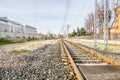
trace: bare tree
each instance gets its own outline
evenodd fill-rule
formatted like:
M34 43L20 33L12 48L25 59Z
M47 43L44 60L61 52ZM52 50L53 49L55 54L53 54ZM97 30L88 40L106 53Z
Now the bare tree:
M99 26L98 26L101 32L102 31L103 31L104 18L104 3L103 2L105 1L102 0L101 4L100 2L98 6L98 11L97 16L98 14L98 20ZM109 3L109 7L108 10L109 8L108 13L108 23L112 22L111 21L112 15L112 8L111 10L110 5Z
M113 8L115 8L119 6L120 6L120 0L112 0L112 4Z
M95 14L91 13L87 15L89 16L88 17L85 22L85 26L88 33L91 34L93 33L94 19L94 15Z

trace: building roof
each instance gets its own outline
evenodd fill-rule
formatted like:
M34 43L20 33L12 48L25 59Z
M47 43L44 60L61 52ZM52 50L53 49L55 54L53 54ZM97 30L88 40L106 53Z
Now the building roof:
M27 25L24 26L34 29L35 29L37 28Z
M19 25L18 26L22 24L12 21L9 21L15 25Z
M0 17L0 21L7 22L9 22L9 18L8 20L7 17Z
M20 23L13 21L10 20L6 17L0 17L0 21L7 22L9 22L15 25L22 25Z

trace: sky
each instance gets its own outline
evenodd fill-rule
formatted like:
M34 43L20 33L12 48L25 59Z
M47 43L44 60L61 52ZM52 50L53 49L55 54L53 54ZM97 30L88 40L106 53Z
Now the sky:
M66 4L67 0L0 0L0 17L6 17L11 20L15 21L24 25L26 25L26 24L37 28L38 33L45 33L49 32L56 33L60 33L60 31L63 26L65 11ZM94 0L69 0L70 2L70 8L68 12L68 15L65 23L65 27L67 23L68 24L70 25L70 29L69 27L70 32L79 27L84 27L84 22L87 17L88 13L93 12L94 10Z

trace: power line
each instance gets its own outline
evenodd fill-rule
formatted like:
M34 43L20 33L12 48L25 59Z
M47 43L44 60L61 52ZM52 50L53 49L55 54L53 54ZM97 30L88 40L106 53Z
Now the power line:
M69 30L70 26L71 25L67 24L67 37L68 39Z
M88 0L86 0L85 3L84 3L82 8L81 8L79 14L75 17L77 18L81 18L78 16L82 15L80 13L83 13L85 8L88 3ZM76 21L74 23L76 24L78 20L76 18Z
M65 27L68 16L70 9L70 1L73 2L71 0L67 0L66 3L65 9L65 13L63 21L63 25L61 31L63 30L64 34L66 34L66 28Z
M67 0L65 9L65 13L63 22L63 26L65 26L66 21L68 17L68 15L70 8L70 0Z

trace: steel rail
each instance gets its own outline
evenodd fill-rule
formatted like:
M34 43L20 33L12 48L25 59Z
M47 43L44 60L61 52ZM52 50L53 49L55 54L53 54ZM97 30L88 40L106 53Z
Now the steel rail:
M70 41L64 40L65 41L71 44L79 49L81 49L85 51L90 54L91 54L96 57L109 64L114 65L120 65L120 63L114 61L98 53L94 51L84 47L76 43Z
M87 80L82 73L83 72L79 70L72 58L66 46L65 45L64 41L62 40L61 39L60 44L62 49L61 49L65 54L68 61L70 65L73 69L73 71L75 75L78 80Z

